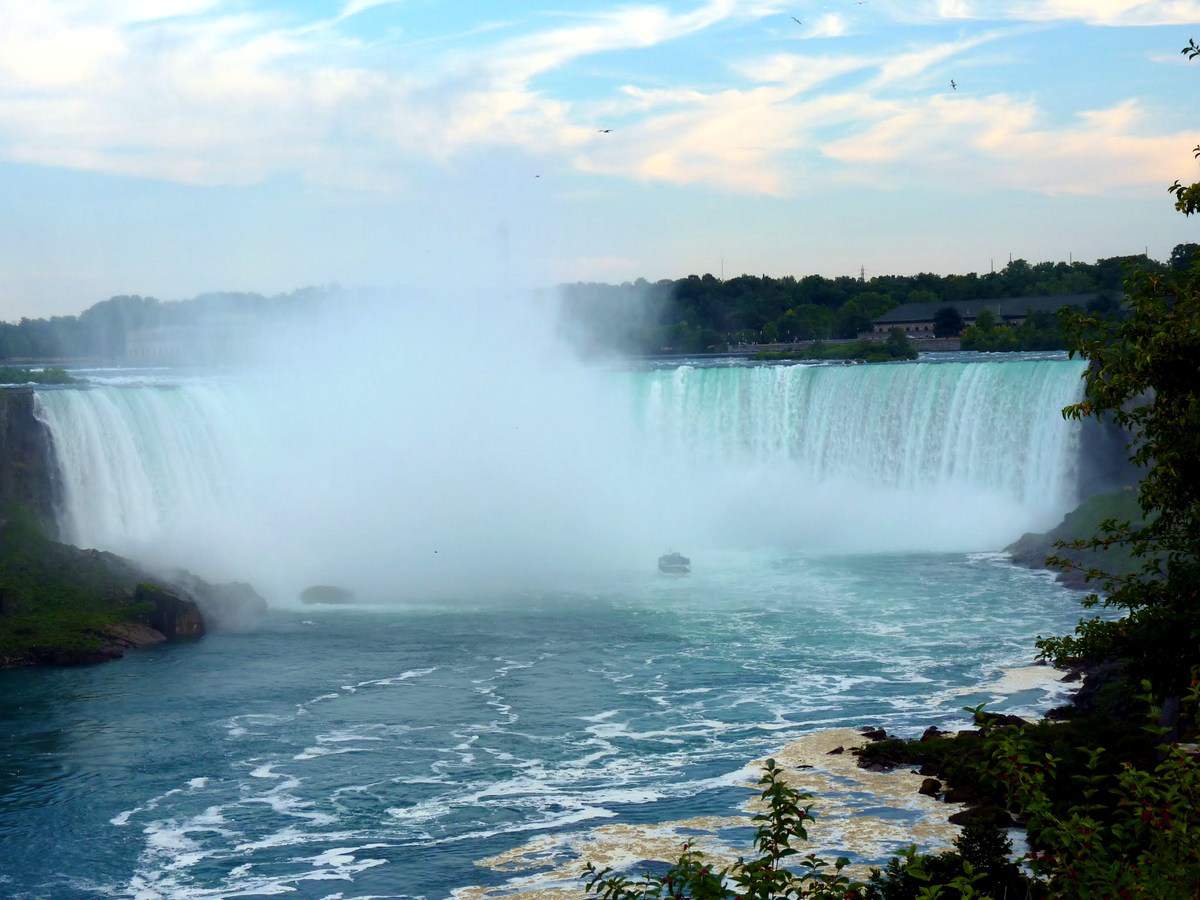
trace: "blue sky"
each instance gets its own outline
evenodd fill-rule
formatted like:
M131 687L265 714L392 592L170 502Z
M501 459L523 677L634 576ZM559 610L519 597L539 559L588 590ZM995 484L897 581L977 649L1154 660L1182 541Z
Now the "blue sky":
M672 277L700 270L781 274L982 270L1009 257L1088 259L1149 248L1159 258L1200 230L1171 210L1166 184L1199 174L1189 149L1200 143L1200 61L1189 66L1177 50L1200 31L1200 0L792 0L650 0L642 3L394 0L49 0L0 0L0 318L73 312L116 292L178 298L220 288L277 292L312 283L383 284L461 281L466 285Z

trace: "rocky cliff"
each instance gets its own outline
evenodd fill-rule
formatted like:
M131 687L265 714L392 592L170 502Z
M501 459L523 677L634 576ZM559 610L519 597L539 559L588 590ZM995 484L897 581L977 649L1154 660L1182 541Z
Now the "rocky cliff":
M1016 564L1037 569L1045 568L1047 557L1054 555L1071 560L1078 568L1058 573L1058 580L1076 589L1101 590L1100 582L1087 582L1086 572L1093 568L1115 575L1129 574L1137 570L1139 564L1126 546L1116 545L1105 550L1063 548L1055 547L1058 542L1071 542L1089 539L1100 534L1102 523L1109 519L1138 524L1143 520L1136 491L1133 487L1091 497L1070 513L1051 531L1044 533L1027 533L1006 549Z
M16 506L32 511L44 528L53 529L56 500L56 476L49 432L34 414L34 392L29 389L0 389L0 510Z

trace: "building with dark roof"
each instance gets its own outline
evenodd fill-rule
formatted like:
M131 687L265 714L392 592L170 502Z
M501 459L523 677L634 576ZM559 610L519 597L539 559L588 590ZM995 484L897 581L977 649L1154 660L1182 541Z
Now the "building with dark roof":
M872 321L872 331L862 337L884 337L893 329L899 329L911 336L932 336L934 331L934 318L938 310L947 307L956 308L966 327L973 324L980 312L987 308L1007 325L1020 325L1030 313L1053 313L1065 306L1083 308L1100 297L1098 293L1083 294L981 299L953 302L915 303L900 305Z

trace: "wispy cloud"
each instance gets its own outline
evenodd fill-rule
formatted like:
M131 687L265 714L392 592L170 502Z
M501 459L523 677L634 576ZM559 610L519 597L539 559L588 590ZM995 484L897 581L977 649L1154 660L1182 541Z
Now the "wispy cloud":
M906 20L967 19L1034 22L1077 21L1100 26L1133 26L1188 25L1200 22L1200 3L1195 0L879 0L876 5L895 17Z
M475 150L502 147L609 177L766 194L792 194L823 177L911 180L951 169L980 184L1002 184L1043 191L1099 191L1171 177L1193 136L1157 130L1138 102L1117 95L1099 111L1052 116L1030 95L1004 89L982 96L949 93L950 64L968 64L982 45L1014 40L1021 29L991 22L1081 21L1102 27L1200 21L1200 0L1137 3L1130 0L916 0L878 0L873 15L942 24L869 45L872 51L843 52L862 16L854 12L815 12L797 34L782 31L757 54L741 43L704 45L719 74L675 79L646 53L647 77L576 95L559 79L585 58L702 40L722 27L753 35L764 19L785 16L782 5L761 0L703 0L643 3L563 18L517 17L500 30L484 23L461 32L473 41L439 45L440 55L413 55L431 39L408 40L386 62L368 52L347 21L399 0L350 0L332 17L303 22L227 0L115 0L99 5L77 0L46 4L0 1L0 158L199 184L244 184L281 174L335 186L378 190L403 188L414 164L438 165ZM828 54L780 53L795 38L830 38ZM597 135L597 124L620 123L612 135Z

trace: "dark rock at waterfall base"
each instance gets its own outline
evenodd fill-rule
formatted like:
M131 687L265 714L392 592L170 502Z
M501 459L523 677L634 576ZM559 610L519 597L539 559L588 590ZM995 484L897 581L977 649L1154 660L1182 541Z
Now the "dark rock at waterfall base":
M210 583L186 570L178 570L166 576L169 583L185 593L198 606L208 630L217 632L228 631L238 632L249 630L258 625L268 610L268 603L250 584L240 582Z
M346 605L354 602L355 596L353 592L341 587L326 585L316 585L305 589L300 596L301 602L308 605Z
M202 637L205 633L205 626L203 618L195 602L182 598L173 592L149 583L139 583L134 592L134 604L148 608L148 624L163 635L167 640Z

